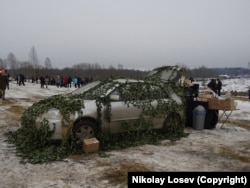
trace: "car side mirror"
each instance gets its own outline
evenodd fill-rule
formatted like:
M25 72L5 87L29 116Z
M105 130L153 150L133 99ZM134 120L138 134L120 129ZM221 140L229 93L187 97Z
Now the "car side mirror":
M119 101L120 100L120 96L115 94L111 94L110 97L111 100L114 101Z

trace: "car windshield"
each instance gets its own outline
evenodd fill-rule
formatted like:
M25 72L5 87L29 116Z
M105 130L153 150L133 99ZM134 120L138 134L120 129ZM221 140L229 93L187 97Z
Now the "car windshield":
M130 100L138 100L157 99L168 98L168 92L164 91L158 86L151 85L150 83L147 84L141 81L123 80L108 80L106 81L97 81L89 84L72 92L71 94L75 95L76 97L80 97L86 100L94 100L99 97L103 97L109 95L109 94L113 94L117 95L119 93L121 99L129 101ZM84 96L81 95L83 94Z
M97 98L98 97L106 96L106 95L114 90L116 86L118 86L120 83L116 81L105 80L107 81L98 82L100 83L95 86L97 87L91 87L94 89L88 90L88 91L84 93L84 99L91 100L93 100Z
M70 95L82 94L83 93L93 88L99 84L101 82L99 81L94 81L96 82L92 82L88 84L83 86L83 87L77 89L71 92Z
M104 96L108 93L110 93L115 86L116 82L104 81L96 81L91 83L90 83L67 94L70 97L77 98L81 97L80 98L87 100L94 100L98 97L100 97Z
M86 100L94 100L99 97L103 97L106 96L112 92L118 87L120 88L122 85L122 87L126 87L127 84L132 83L130 84L134 83L134 84L138 82L139 81L123 79L119 79L117 80L108 80L100 81L90 84L92 85L87 85L72 92L71 95L73 95L76 97L80 97Z

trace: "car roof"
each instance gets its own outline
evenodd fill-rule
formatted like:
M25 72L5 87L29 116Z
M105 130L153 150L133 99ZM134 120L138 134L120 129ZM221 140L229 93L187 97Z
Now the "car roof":
M129 83L133 82L131 83L141 82L145 82L142 80L135 79L129 78L118 78L120 79L115 79L111 81L121 83L126 83L131 82Z
M90 89L95 87L103 83L105 83L105 81L103 81L97 80L99 81L95 81L83 86L84 87L81 87L67 94L71 95L83 93L89 90ZM116 79L108 79L108 83L120 84L131 83L141 83L145 81L141 80L140 80L128 78L120 78Z
M146 79L159 79L159 81L168 82L173 82L179 81L179 80L183 75L185 71L184 67L182 67L177 65L175 66L164 66L158 67L154 69L150 72L149 73L146 77Z

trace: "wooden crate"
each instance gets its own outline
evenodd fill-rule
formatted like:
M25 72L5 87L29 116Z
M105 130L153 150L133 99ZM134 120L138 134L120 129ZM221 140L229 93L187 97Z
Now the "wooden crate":
M221 99L215 98L211 98L209 99L208 100L208 105L209 109L214 110L235 110L237 105L237 103L233 101L235 100L233 99Z

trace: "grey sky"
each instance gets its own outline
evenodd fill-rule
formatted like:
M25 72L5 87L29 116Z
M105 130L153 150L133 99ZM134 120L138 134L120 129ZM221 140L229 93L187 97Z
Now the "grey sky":
M116 66L120 64L129 69L151 69L157 66L179 64L185 65L190 68L196 68L201 66L212 67L246 67L250 59L250 0L244 0L0 0L0 58L5 59L11 51L19 61L25 61L29 59L29 52L34 45L40 64L44 65L46 57L50 58L53 66L58 68L69 67L78 63L97 63L106 67L110 65Z

